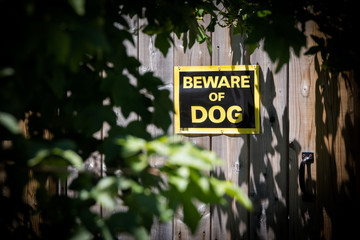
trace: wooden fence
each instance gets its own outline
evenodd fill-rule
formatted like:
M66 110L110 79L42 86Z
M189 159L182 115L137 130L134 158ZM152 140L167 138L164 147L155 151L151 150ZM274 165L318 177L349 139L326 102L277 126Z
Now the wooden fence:
M213 54L210 55L205 44L196 44L185 52L180 39L175 39L175 43L165 58L154 45L154 38L136 31L143 23L135 18L128 21L132 27L136 46L128 45L128 53L141 61L140 72L152 71L163 80L166 88L173 92L173 66L184 66L257 64L260 68L260 77L259 81L261 102L260 110L261 124L260 135L220 135L184 136L184 139L217 153L224 161L224 165L213 170L212 174L218 178L230 180L237 184L248 194L254 205L254 210L250 213L232 199L227 199L228 207L197 205L202 217L198 232L193 236L182 221L181 211L170 223L155 223L151 232L151 240L182 240L193 239L206 240L253 239L349 239L357 234L357 229L360 225L359 215L360 192L359 127L358 123L360 119L359 94L351 73L335 77L321 67L321 58L317 56L292 55L289 63L284 66L279 73L275 73L275 66L270 60L260 45L250 56L244 39L241 35L232 35L231 29L217 27L212 36ZM299 167L302 160L302 152L314 152L314 162L305 171L305 187L314 194L314 198L304 198L299 186ZM314 24L307 24L306 35L318 34ZM97 169L102 169L102 156L94 156L91 163L98 164ZM153 128L149 129L154 136L162 133L157 129ZM119 115L118 124L126 125L126 120ZM106 125L98 137L106 135ZM314 44L309 36L308 46ZM119 239L133 239L124 235Z
M173 66L180 66L256 64L260 66L260 81L261 105L260 109L261 125L260 134L231 136L222 135L206 136L184 136L184 138L217 153L224 161L224 166L214 169L212 175L235 182L249 195L254 205L254 211L248 212L231 198L227 199L228 207L198 205L198 209L203 216L197 233L192 236L182 221L180 212L171 223L154 225L151 234L152 239L210 239L214 240L237 239L328 239L351 236L359 225L359 220L350 220L358 217L359 209L360 166L358 140L359 128L357 124L359 117L358 93L351 73L337 77L334 77L321 67L321 60L319 56L291 56L290 62L282 68L279 73L275 73L275 67L261 46L250 56L243 37L231 34L231 29L217 27L212 35L213 55L209 54L205 43L201 45L196 44L184 53L182 41L177 39L165 58L154 46L154 38L135 31L142 22L134 19L129 21L133 27L136 47L129 45L128 52L142 61L141 72L152 71L164 81L165 87L172 91L173 87ZM302 152L314 152L314 162L305 170L306 188L316 195L312 198L304 199L299 186L299 170ZM308 24L306 34L317 34L314 24ZM150 129L154 135L159 134L158 130ZM308 46L314 44L309 36Z

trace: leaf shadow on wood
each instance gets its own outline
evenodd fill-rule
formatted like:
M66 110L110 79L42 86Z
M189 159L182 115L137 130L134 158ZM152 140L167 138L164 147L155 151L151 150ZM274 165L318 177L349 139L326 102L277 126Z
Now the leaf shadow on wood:
M212 207L211 211L213 216L212 239L248 239L248 211L239 203L229 197L225 197L226 202L226 206L217 205ZM226 163L225 170L222 168L218 168L213 172L213 176L219 179L230 179L238 184L245 192L248 185L248 144L248 135L241 135L237 136L226 136L226 140L240 144L242 142L240 150L236 149L232 150L240 153L233 162L229 159Z
M359 100L358 87L353 80L354 78L350 73L342 74L339 76L332 75L320 66L319 59L315 56L315 69L318 75L316 83L316 113L315 117L317 133L316 141L317 163L316 216L318 216L316 230L313 237L317 239L350 239L354 236L358 235L358 228L360 225L360 219L356 217L360 214L359 196L360 192L360 153L358 136L360 135L359 128L360 119L359 116Z
M261 98L261 132L257 135L240 135L245 144L241 145L241 149L238 156L240 171L238 175L238 186L244 185L248 186L249 194L254 206L254 210L249 213L241 209L243 207L237 204L234 208L228 207L233 205L232 199L226 198L228 204L227 208L214 207L215 216L222 216L219 220L221 226L225 225L228 239L287 239L288 230L288 168L289 164L288 159L288 114L287 104L283 106L276 103L276 92L273 73L269 68L264 71L260 68L259 75ZM224 179L228 176L222 170L216 172L216 177ZM296 148L300 148L296 140L292 143ZM246 171L247 178L245 180L241 171ZM245 162L246 169L242 169L241 162Z
M229 135L227 136L221 136L220 146L213 146L216 150L225 153L225 166L221 168L217 168L213 173L216 178L231 180L243 189L248 194L249 178L249 135ZM226 197L227 206L212 206L212 239L249 239L250 234L249 221L249 212L242 205L238 203L232 198ZM233 29L230 29L227 33L230 41L230 47L223 56L222 62L228 64L236 65L243 64L249 64L249 56L245 42L245 36L233 34ZM220 59L216 62L220 63Z
M272 70L268 68L265 70L260 67L259 76L262 109L261 110L261 130L259 135L252 135L250 143L250 178L249 182L250 195L254 205L254 210L250 217L250 223L252 231L251 239L287 239L288 215L288 147L288 107L286 102L281 103L281 97L276 94L282 95L276 87L274 77ZM276 79L278 82L282 79Z

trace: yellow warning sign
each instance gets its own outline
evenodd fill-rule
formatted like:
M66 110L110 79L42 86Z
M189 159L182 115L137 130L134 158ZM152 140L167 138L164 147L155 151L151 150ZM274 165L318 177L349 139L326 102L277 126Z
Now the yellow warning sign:
M256 65L238 65L234 66L182 66L174 67L174 93L175 115L175 133L186 134L259 134L260 122L259 108L260 104L259 83L259 67Z

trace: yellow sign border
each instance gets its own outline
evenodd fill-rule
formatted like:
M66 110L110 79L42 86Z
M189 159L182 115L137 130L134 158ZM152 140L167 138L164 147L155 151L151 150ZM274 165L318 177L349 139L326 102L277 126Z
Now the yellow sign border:
M174 103L175 107L174 128L176 134L230 134L258 134L260 131L260 102L259 79L259 65L232 65L228 66L174 66ZM180 84L179 80L180 72L197 71L199 72L204 71L244 71L246 70L254 71L254 80L255 120L255 128L192 128L180 129L179 94L179 88Z

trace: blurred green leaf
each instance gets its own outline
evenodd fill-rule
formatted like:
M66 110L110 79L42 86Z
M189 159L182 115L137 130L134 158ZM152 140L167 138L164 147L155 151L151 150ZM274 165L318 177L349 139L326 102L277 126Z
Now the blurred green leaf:
M13 68L9 67L6 67L0 70L0 77L7 77L11 76L15 74L15 70Z
M174 185L180 193L184 193L187 189L188 186L190 182L188 179L176 176L169 176L169 180L168 178L169 183Z
M83 161L81 157L76 153L72 150L65 150L58 148L54 148L50 149L42 149L38 151L34 157L28 160L28 164L31 168L37 165L48 166L54 167L55 166L72 166L79 170L83 170Z
M122 153L124 157L129 157L134 155L138 153L144 149L146 145L146 141L143 139L132 136L127 136L127 137L123 139L120 139L116 142L120 145L124 147L123 148Z
M117 205L116 197L118 193L118 189L117 185L118 179L115 177L105 177L101 179L93 189L92 189L90 193L93 198L100 204L106 208L110 210L114 209Z
M14 116L8 113L4 112L0 112L0 125L1 125L7 129L7 130L13 134L19 134L20 132L20 130L18 122Z
M195 233L198 225L201 218L201 216L195 206L192 202L192 201L187 199L185 200L184 198L183 202L184 224L185 222L190 229L193 234Z
M136 240L147 240L149 238L148 233L145 228L141 227L137 228L133 231L134 236Z
M233 183L229 181L222 181L218 179L214 178L209 179L214 187L214 188L217 193L217 195L221 196L225 193L234 198L239 202L246 208L249 210L252 210L252 204L250 200L246 194L237 186Z
M71 240L89 240L93 239L94 236L84 227L79 226L74 232L74 234L68 239Z
M129 55L128 42L135 43L135 37L141 29L145 34L155 35L155 45L165 56L174 43L173 36L183 36L184 50L197 43L206 43L211 54L212 48L210 33L219 21L216 6L211 2L197 1L141 1L126 1L119 7L117 2L74 0L36 3L30 0L21 3L2 1L0 9L0 22L3 32L14 32L2 40L2 57L4 61L0 61L0 126L19 136L12 139L12 146L6 150L6 157L12 165L5 165L7 179L2 187L9 190L14 216L24 216L21 223L16 217L5 219L12 225L31 229L30 216L35 212L40 214L42 220L39 237L48 238L55 236L62 239L87 239L91 238L116 239L119 233L128 232L138 239L146 239L149 235L154 218L170 222L178 208L184 209L184 221L194 233L200 218L194 201L203 201L208 204L220 202L226 192L215 191L221 184L210 182L208 174L221 161L212 153L188 143L182 142L182 138L163 136L153 140L148 128L153 125L166 133L171 125L173 108L170 93L162 81L151 72L139 73L141 64L137 57ZM36 198L37 210L25 209L15 203L23 201L23 190L29 180L28 169L33 168L32 174L38 185ZM49 194L46 187L48 177L52 177L54 181L63 183L70 174L73 179L68 189L74 192L71 197ZM96 204L111 210L106 219L93 209ZM26 138L19 134L18 120L23 120L26 125ZM206 14L211 14L212 20L205 29L203 20ZM98 159L104 159L105 166L99 172ZM239 194L229 188L227 192L235 197ZM120 203L123 213L115 213ZM123 116L127 122L119 124ZM82 159L87 159L85 166ZM14 153L11 157L8 152Z
M261 18L263 18L271 14L271 11L269 10L261 10L257 11L257 16Z
M183 144L185 145L174 146L171 151L171 155L170 155L168 160L169 164L180 165L190 167L197 169L200 169L204 171L210 171L214 165L218 165L222 162L216 157L215 153L211 152L204 151L194 146L191 143L187 142Z
M85 14L85 0L69 0L70 5L71 5L77 14L82 16L83 15Z

